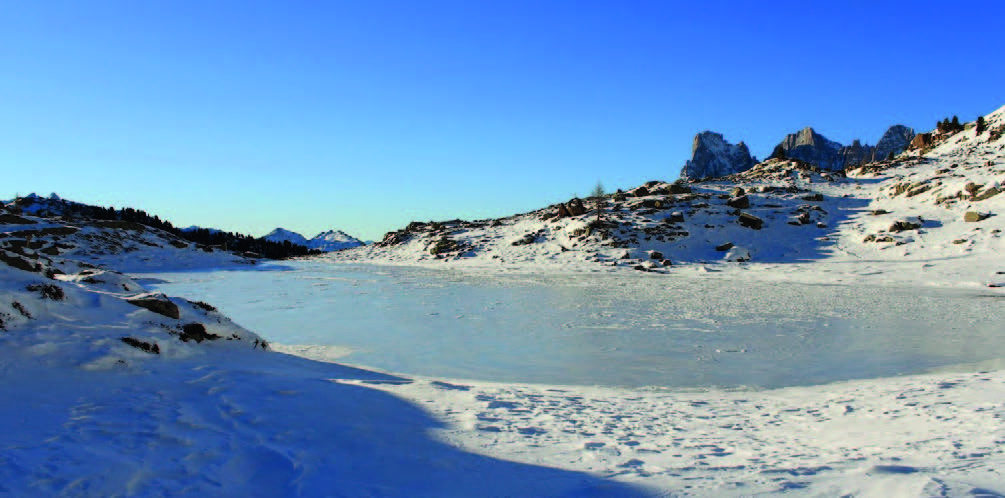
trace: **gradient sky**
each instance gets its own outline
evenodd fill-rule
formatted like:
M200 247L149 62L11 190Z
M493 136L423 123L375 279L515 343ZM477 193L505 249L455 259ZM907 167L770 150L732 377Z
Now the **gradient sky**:
M946 115L970 121L1005 104L1005 58L1000 37L1005 3L970 1L714 2L549 0L143 1L70 1L0 3L0 197L51 192L86 203L141 208L181 226L194 224L260 235L279 225L309 236L334 227L364 239L375 239L414 220L474 219L515 214L588 193L599 180L609 190L632 187L651 179L674 180L688 157L695 132L717 130L732 142L744 141L763 159L786 134L810 125L832 140L876 142L888 126L899 122L925 132Z

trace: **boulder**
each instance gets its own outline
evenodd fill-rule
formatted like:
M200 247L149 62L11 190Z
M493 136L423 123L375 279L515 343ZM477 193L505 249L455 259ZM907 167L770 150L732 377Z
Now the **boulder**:
M628 192L630 196L638 197L642 197L650 195L649 189L645 186L640 186Z
M222 337L216 334L208 333L204 325L200 323L191 323L183 325L182 332L178 338L184 342L194 341L199 344L205 340L214 340L219 339Z
M663 260L664 258L663 254L661 252L657 251L652 251L649 256L650 256L650 259L657 260Z
M896 221L889 227L888 231L896 233L899 232L912 230L916 230L922 226L922 220L919 218L908 220L900 220Z
M972 211L967 211L964 216L964 222L978 222L982 221L990 216L989 214Z
M581 199L575 198L570 200L566 205L571 216L579 216L586 213L586 209Z
M730 193L730 197L738 197L743 196L747 193L745 191L742 187L738 186L731 189Z
M920 133L913 137L910 143L910 148L919 149L925 148L931 146L934 142L934 137L932 133Z
M734 247L734 243L728 242L727 243L719 245L715 247L715 250L719 252L725 252L729 250Z
M671 223L680 223L685 221L683 213L678 211L676 211L671 213L669 217L665 219Z
M162 293L148 293L135 296L126 300L129 303L139 307L144 308L153 312L171 318L176 319L180 319L180 312L178 307L175 303L171 302L167 296Z
M741 226L749 228L756 230L760 230L764 226L764 221L760 218L745 212L741 212L737 221Z
M820 202L824 200L823 194L818 193L814 193L801 197L802 200L810 202Z
M722 134L709 131L705 131L694 136L692 148L692 157L686 163L681 172L681 178L688 180L696 180L720 177L742 172L748 170L756 164L747 147L742 141L736 145L732 145L724 139Z
M727 205L734 208L741 209L745 209L750 207L749 197L745 195L740 195L742 196L732 198L727 201Z

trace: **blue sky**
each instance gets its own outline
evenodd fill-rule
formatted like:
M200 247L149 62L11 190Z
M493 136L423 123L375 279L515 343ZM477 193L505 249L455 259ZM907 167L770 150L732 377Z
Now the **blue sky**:
M968 122L1005 104L1000 30L1005 8L995 2L725 2L513 0L224 1L96 1L8 2L0 11L0 166L5 174L0 197L51 192L87 203L141 208L181 226L195 224L260 235L279 225L310 236L332 227L369 240L416 220L497 217L530 210L588 193L599 180L609 189L629 188L651 179L673 180L689 156L693 134L710 128L734 143L743 140L762 159L786 135L807 125L843 144L857 137L874 144L888 126L900 122L923 132L953 113Z

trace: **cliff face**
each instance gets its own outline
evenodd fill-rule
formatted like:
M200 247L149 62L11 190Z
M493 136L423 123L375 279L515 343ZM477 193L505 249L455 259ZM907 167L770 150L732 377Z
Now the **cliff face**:
M693 142L691 159L687 161L681 172L681 177L688 180L694 180L720 177L745 171L753 166L756 162L743 142L733 145L726 141L721 134L709 131L705 131L696 135Z
M828 170L838 170L886 159L891 152L895 155L907 149L915 135L913 129L900 125L894 125L887 130L876 146L865 144L856 139L848 146L830 140L808 127L796 133L787 135L780 145L784 150L787 158L798 159Z
M877 144L875 155L875 160L885 160L892 152L895 156L908 148L914 138L915 134L914 129L899 124L890 127L884 134Z
M806 127L798 132L788 135L780 144L784 151L787 158L801 160L815 165L823 169L834 170L844 169L844 161L842 154L842 145L830 140L816 132L810 127Z

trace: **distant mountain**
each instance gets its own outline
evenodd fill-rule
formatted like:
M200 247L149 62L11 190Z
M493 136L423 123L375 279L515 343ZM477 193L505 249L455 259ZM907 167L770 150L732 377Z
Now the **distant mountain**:
M731 144L725 140L722 134L709 131L705 131L694 136L691 159L687 161L681 172L681 177L688 180L696 180L726 176L748 170L756 164L756 160L752 158L746 145L742 141L735 145Z
M331 252L364 245L361 241L339 230L329 230L321 233L310 239L306 239L303 235L283 228L277 228L262 238L270 241L280 243L288 241L294 244L302 245L309 248L326 252Z
M877 146L863 144L857 139L850 145L844 145L828 139L809 126L797 132L789 135L779 144L788 159L797 159L828 170L840 170L877 161L885 160L890 154L896 155L906 150L914 136L914 129L901 125L894 125L887 129Z
M331 230L321 233L307 242L310 249L317 249L326 252L330 252L364 245L363 242L339 230Z
M308 242L306 238L298 233L292 231L277 227L262 238L271 242L282 243L288 241L293 244L308 246Z

